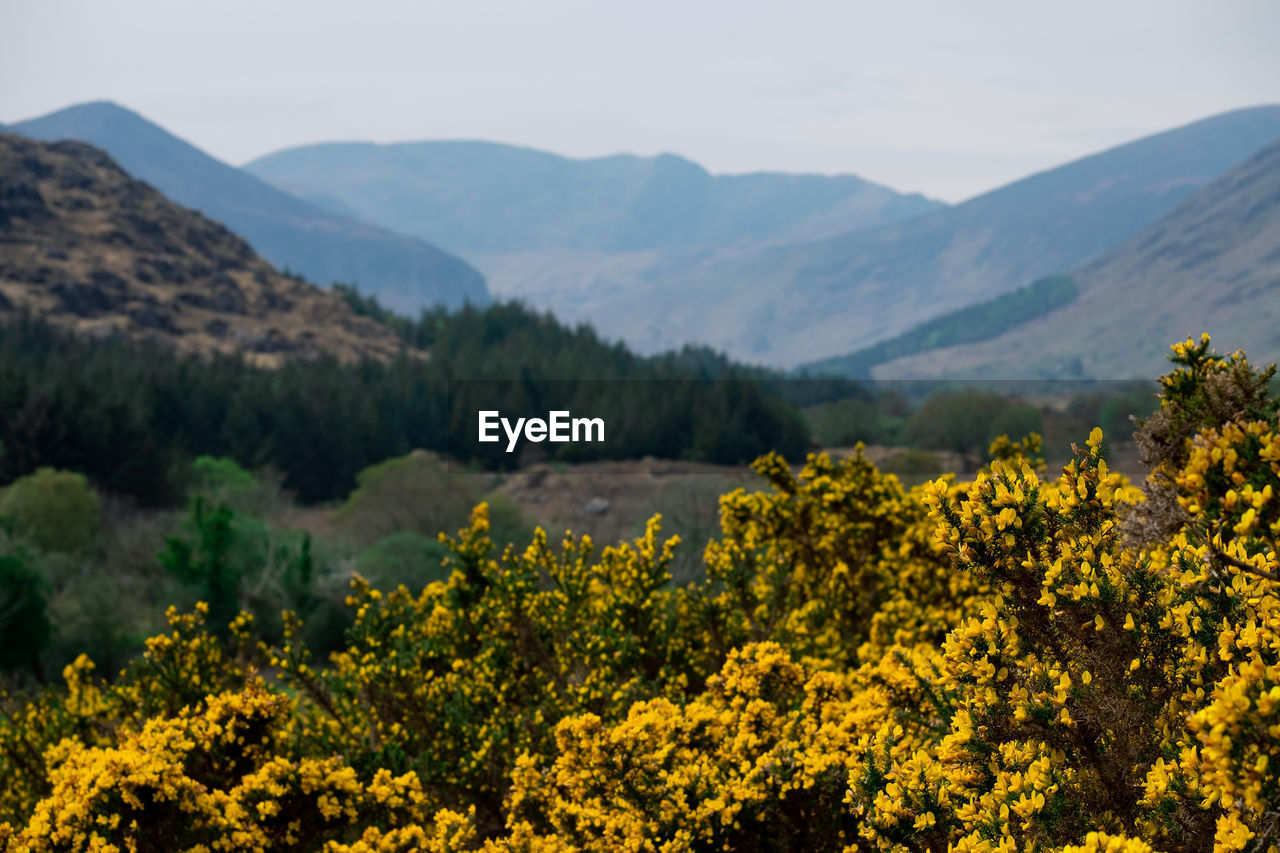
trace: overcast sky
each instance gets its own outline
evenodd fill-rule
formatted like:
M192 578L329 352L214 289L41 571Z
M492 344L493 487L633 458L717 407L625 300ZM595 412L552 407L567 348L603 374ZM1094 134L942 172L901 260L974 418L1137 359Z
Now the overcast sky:
M131 108L234 165L290 145L327 140L485 139L536 147L572 156L677 152L719 173L770 170L850 173L954 202L1033 172L1127 140L1238 107L1280 102L1280 3L1272 0L1009 2L865 2L641 0L472 0L397 2L114 0L0 0L0 123L33 117L73 103L108 98Z

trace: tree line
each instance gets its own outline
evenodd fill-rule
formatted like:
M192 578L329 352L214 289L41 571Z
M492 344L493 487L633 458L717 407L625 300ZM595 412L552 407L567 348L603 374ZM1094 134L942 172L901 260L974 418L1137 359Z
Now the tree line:
M413 349L389 363L370 360L343 364L332 358L290 362L276 370L258 369L233 356L178 357L157 344L118 339L92 340L70 336L33 317L17 317L0 329L0 485L45 466L83 472L102 489L154 505L180 500L185 487L173 473L198 455L227 457L248 468L273 467L302 502L324 502L350 493L356 473L372 464L421 448L448 453L461 463L507 468L521 461L500 451L485 457L478 448L448 441L476 416L461 388L480 380L488 393L506 393L513 407L527 399L564 399L566 382L605 396L615 420L606 446L538 447L549 458L634 458L648 455L736 465L770 450L801 456L812 442L796 408L761 380L764 374L698 349L646 358L600 339L589 326L569 327L514 302L453 312L427 311L416 320L390 315L373 300L348 289L347 298L360 311L389 323Z

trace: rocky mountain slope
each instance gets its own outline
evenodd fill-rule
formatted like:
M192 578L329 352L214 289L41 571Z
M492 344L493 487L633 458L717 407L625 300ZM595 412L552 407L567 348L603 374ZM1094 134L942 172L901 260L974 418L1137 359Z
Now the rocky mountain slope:
M470 265L425 241L339 215L295 197L210 156L135 113L107 101L74 106L8 127L11 132L47 141L68 138L88 142L106 151L133 175L155 186L169 197L229 226L275 266L295 272L318 284L349 283L377 296L384 305L414 315L422 308L440 304L455 308L466 302L480 306L490 301L483 276Z
M1124 145L1025 179L946 210L816 243L713 255L680 265L667 260L644 267L635 283L615 282L611 291L620 295L610 304L594 306L602 331L619 335L647 350L695 339L726 350L733 356L787 366L854 350L891 337L923 321L1009 291L1100 257L1166 214L1194 192L1280 137L1280 105L1232 112Z
M240 238L220 224L172 202L152 187L131 177L105 152L76 140L48 143L0 132L0 319L24 311L81 334L157 340L175 345L180 351L242 353L254 363L272 367L287 358L308 358L330 353L346 361L360 357L390 358L400 351L399 339L385 326L355 315L339 295L278 273Z
M1165 370L1169 343L1208 331L1221 349L1244 349L1256 364L1280 361L1280 143L1275 143L1185 200L1177 209L1103 257L1070 273L1080 293L1068 304L984 342L940 349L882 364L872 371L877 378L974 377L1149 377Z
M1280 137L1280 105L1230 112L1128 143L1023 179L958 205L856 230L848 217L842 233L831 237L834 219L794 217L785 228L778 196L727 193L725 218L708 215L717 189L697 198L676 188L689 186L698 167L678 159L597 164L600 174L556 192L550 175L562 167L534 152L452 152L429 146L315 146L258 160L249 167L300 192L406 227L443 227L444 204L456 202L468 245L491 253L471 257L485 271L493 292L551 310L567 322L586 321L643 352L656 352L690 342L712 345L739 359L786 367L851 351L894 337L921 322L984 301L1096 259L1170 212L1193 193ZM514 199L506 211L492 210L487 233L472 192ZM635 207L583 203L607 195L603 186ZM471 157L490 165L472 174ZM769 224L759 230L738 226L754 221ZM751 198L774 200L757 208ZM478 185L485 174L493 186Z

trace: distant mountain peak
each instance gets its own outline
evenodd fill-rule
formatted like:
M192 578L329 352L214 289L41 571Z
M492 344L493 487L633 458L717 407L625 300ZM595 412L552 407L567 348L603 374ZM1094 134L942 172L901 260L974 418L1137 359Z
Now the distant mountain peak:
M141 114L110 100L96 100L71 105L37 118L20 122L12 127L18 128L24 125L36 126L37 123L52 127L63 127L69 129L77 127L94 127L100 131L109 128L118 131L125 128L135 131L143 129L150 132L169 136L185 145L190 145Z
M125 107L110 99L97 99L73 104L47 114L45 118L77 114L82 115L105 116L120 114L142 119L138 113Z
M401 232L431 238L447 248L475 258L521 252L571 251L593 253L724 247L753 243L817 239L848 230L902 219L946 206L916 194L906 195L851 175L830 176L771 173L716 175L694 161L670 151L651 156L623 153L597 157L570 157L531 148L484 141L439 140L372 145L365 143L320 143L278 151L248 163L244 168L285 190L336 210L352 210L361 218Z
M482 275L463 261L421 239L399 234L324 209L270 186L258 178L215 159L136 112L110 101L96 101L70 106L44 116L12 125L10 131L41 140L80 139L108 151L127 171L163 191L174 200L223 222L249 241L254 248L279 267L291 269L322 285L342 281L377 296L384 305L410 314L439 303L455 308L465 303L486 304L490 298Z

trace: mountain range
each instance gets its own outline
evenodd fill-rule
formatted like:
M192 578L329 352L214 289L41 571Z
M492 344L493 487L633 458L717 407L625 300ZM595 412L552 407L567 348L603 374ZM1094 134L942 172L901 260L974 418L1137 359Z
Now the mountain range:
M487 274L492 292L550 310L566 322L584 322L644 353L692 343L710 345L737 359L784 367L813 364L862 376L1127 376L1159 369L1167 341L1205 328L1274 353L1275 266L1280 237L1273 229L1275 156L1250 157L1280 139L1280 105L1237 110L1159 133L1041 172L954 206L898 192L851 175L715 175L675 155L575 160L524 148L480 142L329 143L276 152L238 169L215 160L122 107L95 102L10 127L36 137L78 136L105 140L154 185L249 236L253 245L278 245L274 260L315 280L350 280L393 309L412 313L426 304L487 300L480 273L435 245L463 254ZM1092 340L1101 323L1126 342L1100 346ZM314 272L342 266L388 273L376 276Z
M331 143L290 148L249 162L243 169L292 193L387 228L428 239L469 258L549 250L615 252L695 246L730 246L812 239L917 215L946 206L916 194L906 195L851 175L832 176L770 173L714 176L696 163L670 153L651 157L624 155L579 160L516 146L470 141L431 141L399 144Z
M1172 210L1186 197L1280 136L1280 107L1225 115L1113 149L1028 178L940 212L823 241L730 254L721 252L680 268L645 269L647 287L625 286L619 304L598 309L599 317L626 318L624 328L602 328L647 347L659 348L702 332L702 341L736 356L785 366L869 345L944 313L1006 293L1038 279L1074 268L1105 253ZM662 306L660 317L644 306Z
M356 315L339 293L282 275L255 254L246 242L215 221L176 204L145 183L132 178L105 152L79 141L44 142L0 132L0 318L29 314L82 335L154 340L188 353L237 353L262 366L277 366L286 358L312 358L327 354L347 361L365 357L388 360L404 350L399 338L384 325Z
M1069 274L1079 292L1075 299L985 341L939 348L880 364L871 371L877 378L1072 377L1139 378L1164 372L1169 343L1208 331L1219 348L1245 350L1256 364L1280 361L1280 142L1276 142L1189 197L1170 213L1109 253Z
M489 296L483 276L469 264L425 241L336 214L287 193L209 155L135 113L113 103L103 101L72 106L38 118L9 125L8 131L41 140L76 139L105 150L130 174L150 184L175 201L222 223L243 237L271 263L325 286L340 281L377 296L384 305L411 314L440 303L449 307L488 303Z
M1280 136L1280 106L1265 106L1226 113L1110 149L1025 178L950 208L857 179L802 176L711 176L689 161L670 156L572 161L522 149L474 143L331 144L289 149L251 162L246 169L304 197L400 230L438 240L484 269L495 294L518 297L571 321L585 321L647 353L695 342L712 345L735 358L787 367L874 344L947 312L984 301L1096 259L1173 210L1184 199Z

